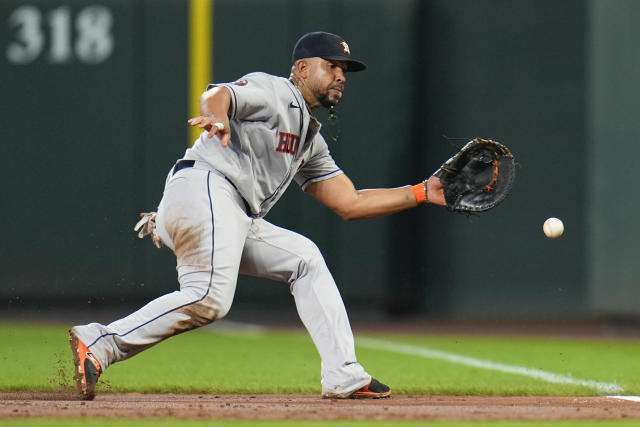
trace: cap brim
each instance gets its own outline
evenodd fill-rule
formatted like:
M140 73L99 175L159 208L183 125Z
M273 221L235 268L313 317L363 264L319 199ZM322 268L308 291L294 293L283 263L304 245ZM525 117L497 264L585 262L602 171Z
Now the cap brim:
M365 70L368 67L363 63L345 56L324 56L321 58L328 60L335 60L345 62L347 65L347 72L356 72Z

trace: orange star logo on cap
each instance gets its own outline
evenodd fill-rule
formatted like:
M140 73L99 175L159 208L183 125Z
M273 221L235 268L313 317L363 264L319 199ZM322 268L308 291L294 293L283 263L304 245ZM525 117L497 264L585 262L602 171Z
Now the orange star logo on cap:
M348 44L344 41L343 40L340 44L342 45L344 49L344 53L345 53L350 56L350 50Z

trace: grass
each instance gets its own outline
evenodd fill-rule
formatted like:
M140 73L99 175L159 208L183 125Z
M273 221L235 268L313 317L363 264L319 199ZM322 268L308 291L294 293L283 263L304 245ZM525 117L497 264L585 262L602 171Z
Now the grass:
M308 335L303 332L269 331L262 333L216 330L205 328L174 337L122 363L114 364L101 378L97 392L260 393L320 393L320 359ZM640 343L628 341L596 341L569 339L498 337L375 335L375 339L423 348L428 348L499 363L539 369L566 376L619 384L627 394L640 394ZM393 386L394 393L460 395L596 395L595 390L585 387L549 383L519 375L509 374L396 352L357 346L359 361L375 376ZM71 379L73 368L67 338L67 325L2 324L0 328L0 391L54 391L73 386ZM640 420L512 421L443 421L433 422L404 420L384 421L367 421L209 420L146 419L142 420L112 419L51 419L28 418L24 419L0 419L0 426L38 426L51 427L66 426L99 427L142 426L232 427L289 426L371 426L375 427L427 425L431 426L488 427L513 426L596 427L640 425Z
M201 329L174 337L122 363L115 364L105 372L99 383L98 392L261 393L320 393L320 359L308 335L302 332L269 331L262 334L218 332L211 329ZM573 377L617 384L623 387L626 394L640 394L640 343L626 341L598 341L538 338L460 337L377 335L377 339L431 348L491 361L539 369ZM553 384L523 376L458 365L447 362L391 352L357 347L359 360L372 375L393 386L394 393L429 394L531 395L596 395L595 390L581 386ZM65 386L71 386L72 364L67 339L67 327L17 324L0 324L0 391L55 391Z
M494 362L539 369L566 376L617 384L624 388L626 394L640 394L640 343L628 341L598 341L551 338L495 337L422 337L393 335L376 337L388 341L440 350ZM392 357L395 363L378 363L377 351L362 349L357 352L361 361L373 356L372 363L366 363L367 370L384 372L385 378L391 375L401 386L395 388L402 393L454 394L509 395L596 395L593 389L571 385L551 384L516 375L456 365L446 362L393 353L386 353L387 358ZM419 375L413 375L406 366L419 368Z

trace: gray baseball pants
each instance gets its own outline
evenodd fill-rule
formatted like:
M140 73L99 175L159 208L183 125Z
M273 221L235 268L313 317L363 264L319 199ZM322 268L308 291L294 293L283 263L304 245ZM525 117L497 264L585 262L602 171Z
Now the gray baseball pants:
M273 225L265 220L247 216L242 198L230 182L217 171L204 168L197 161L195 166L169 174L156 219L158 231L164 244L173 250L177 258L177 268L180 290L161 296L130 315L107 325L96 323L74 327L74 331L101 363L103 370L113 363L126 359L173 335L205 325L222 318L228 313L234 296L238 273L289 283L300 318L310 334L321 357L322 394L333 396L347 395L368 383L371 377L356 360L353 335L341 296L317 246L302 235Z

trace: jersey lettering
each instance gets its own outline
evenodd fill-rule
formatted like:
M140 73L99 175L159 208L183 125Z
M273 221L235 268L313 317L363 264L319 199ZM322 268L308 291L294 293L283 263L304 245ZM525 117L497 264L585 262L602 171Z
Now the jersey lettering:
M278 135L279 135L278 144L276 147L276 152L287 153L293 156L296 154L298 148L300 137L294 134L286 132L279 132Z

